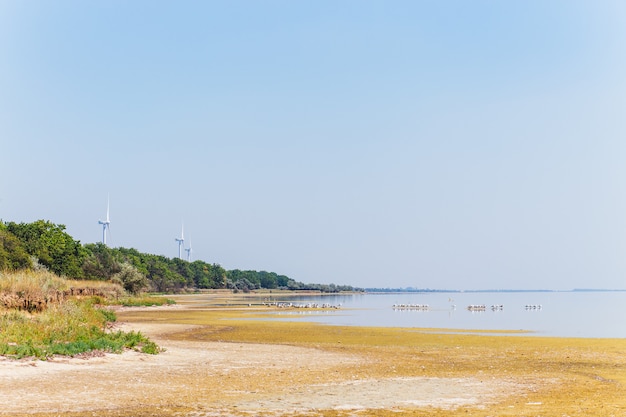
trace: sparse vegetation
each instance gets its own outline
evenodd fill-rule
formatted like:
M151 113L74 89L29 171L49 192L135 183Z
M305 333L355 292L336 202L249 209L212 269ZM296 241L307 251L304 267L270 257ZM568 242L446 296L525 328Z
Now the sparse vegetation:
M173 300L168 298L152 296L138 296L134 297L126 297L119 300L116 303L126 307L131 307L154 306L170 305L177 303Z
M143 335L136 332L111 331L110 324L117 319L113 311L99 307L99 305L119 302L119 296L123 291L118 284L88 281L84 282L66 280L46 271L24 271L10 273L0 273L0 354L16 358L33 357L43 359L56 355L75 355L93 351L119 352L125 349L134 349L149 353L158 353L158 347Z

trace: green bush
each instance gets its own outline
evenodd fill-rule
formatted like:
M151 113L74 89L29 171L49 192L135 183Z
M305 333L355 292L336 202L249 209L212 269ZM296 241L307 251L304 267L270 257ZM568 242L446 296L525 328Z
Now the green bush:
M117 320L117 316L115 312L111 310L105 309L97 309L103 316L106 321L109 322L114 322Z
M166 298L160 297L142 296L144 297L129 297L123 298L118 301L122 306L129 307L156 306L169 305L177 303L174 300Z
M125 349L132 349L148 353L155 354L159 352L159 347L142 334L138 332L106 331L107 323L114 321L116 317L114 311L94 308L89 301L69 301L60 305L52 307L44 312L32 315L17 311L13 311L0 315L0 355L10 356L15 358L34 357L42 359L55 355L64 355L71 356L95 350L118 353Z

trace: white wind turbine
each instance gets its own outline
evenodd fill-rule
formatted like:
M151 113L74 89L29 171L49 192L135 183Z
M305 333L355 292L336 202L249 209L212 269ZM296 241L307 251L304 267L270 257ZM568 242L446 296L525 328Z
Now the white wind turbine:
M179 238L175 238L175 242L176 240L178 243L178 256L181 260L182 258L182 251L184 244L184 223L181 228L181 237Z
M110 234L110 228L109 209L109 196L107 199L107 211L106 220L103 221L101 220L98 221L99 224L102 225L103 230L102 235L102 242L105 246L106 244L106 238L107 230L108 230Z
M189 263L191 259L192 249L191 241L189 241L189 248L187 248L183 249L187 252L187 260Z

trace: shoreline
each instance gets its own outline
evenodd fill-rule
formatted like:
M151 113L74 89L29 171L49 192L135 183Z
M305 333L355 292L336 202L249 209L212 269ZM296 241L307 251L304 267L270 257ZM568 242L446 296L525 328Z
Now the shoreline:
M101 416L131 416L196 417L221 415L235 417L252 415L340 416L361 415L394 416L577 415L584 409L587 416L623 415L626 404L623 394L626 381L626 341L455 334L416 332L412 329L330 326L302 323L248 320L240 309L198 307L182 302L176 305L159 307L127 307L118 309L119 329L142 331L166 350L157 356L125 351L122 355L107 354L86 359L58 358L45 362L0 360L0 416L72 417Z

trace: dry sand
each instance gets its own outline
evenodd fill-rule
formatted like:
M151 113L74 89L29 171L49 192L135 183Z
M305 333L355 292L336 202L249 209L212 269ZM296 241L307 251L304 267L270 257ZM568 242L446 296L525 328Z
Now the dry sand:
M132 325L158 342L167 350L157 355L129 352L86 358L56 358L46 361L0 359L0 415L14 415L18 414L129 410L148 407L167 414L169 410L185 410L184 415L205 416L257 413L288 414L328 409L345 410L387 409L407 406L453 408L459 406L485 403L525 387L517 383L506 381L483 381L473 378L406 377L381 379L351 379L337 381L335 376L328 381L319 376L336 368L360 364L364 359L352 355L294 346L213 342L183 342L163 339L162 334L172 331L181 331L190 327L167 324ZM257 378L259 373L299 376L314 368L318 376L316 380L294 380L288 388L268 385L246 389L220 382L229 378L240 379L246 375Z

